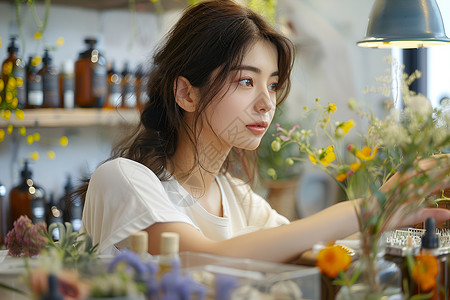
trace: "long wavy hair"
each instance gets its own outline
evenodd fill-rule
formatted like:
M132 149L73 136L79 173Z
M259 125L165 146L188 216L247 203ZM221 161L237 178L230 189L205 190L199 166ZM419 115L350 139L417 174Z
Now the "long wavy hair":
M119 157L127 158L138 162L148 167L162 180L167 180L166 166L176 151L179 132L183 129L191 133L191 141L195 147L198 134L195 128L188 128L183 119L184 112L175 101L174 85L178 77L182 76L189 80L192 86L199 88L200 94L200 101L194 117L194 124L198 125L203 111L220 92L241 63L246 52L257 40L266 40L275 45L278 53L278 69L279 75L277 97L277 106L287 97L290 87L290 75L294 58L293 46L289 39L278 33L271 25L255 12L230 0L209 0L187 8L179 20L167 34L155 51L147 85L148 101L143 109L138 126L125 138L114 147L109 160ZM233 148L221 169L222 173L230 169L237 170L251 181L254 177L256 152ZM80 190L83 196L87 189L87 184ZM198 154L194 161L198 163ZM233 160L237 164L230 164Z

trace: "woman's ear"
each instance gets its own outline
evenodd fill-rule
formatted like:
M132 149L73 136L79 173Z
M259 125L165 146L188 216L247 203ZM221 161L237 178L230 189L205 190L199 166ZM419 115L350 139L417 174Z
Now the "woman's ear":
M190 84L189 80L182 76L179 76L174 83L174 96L177 104L183 109L188 112L194 112L196 108L199 96L198 88L194 87Z

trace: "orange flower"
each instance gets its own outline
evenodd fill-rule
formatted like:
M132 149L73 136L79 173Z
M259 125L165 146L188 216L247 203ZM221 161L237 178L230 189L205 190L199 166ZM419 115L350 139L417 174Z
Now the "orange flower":
M438 274L438 265L436 257L429 255L423 255L421 254L416 257L416 261L413 268L412 275L413 279L417 284L420 290L426 292L432 290L436 285L436 278Z
M362 160L367 161L369 161L373 159L377 153L378 149L376 148L373 149L373 153L371 148L366 146L360 151L361 150L356 150L355 153L356 156Z
M322 273L326 274L329 278L335 278L339 272L347 269L351 262L351 258L347 251L342 248L341 246L337 245L331 245L319 251L317 258L317 264Z
M343 173L341 173L336 176L336 180L341 181L339 182L343 182L347 177L347 174Z

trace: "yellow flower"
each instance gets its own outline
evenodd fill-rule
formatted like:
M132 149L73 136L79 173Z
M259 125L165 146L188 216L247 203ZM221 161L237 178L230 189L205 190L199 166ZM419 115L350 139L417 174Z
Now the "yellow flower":
M15 112L15 116L16 114L17 119L22 120L24 119L24 111L20 109L16 109Z
M0 48L2 45L2 41L0 36Z
M9 110L3 110L2 112L2 116L5 120L9 120L11 116L11 111Z
M355 124L353 120L349 120L349 121L343 123L342 127L341 127L345 134L347 134L351 128L352 128L356 125Z
M3 65L3 74L8 75L12 72L13 66L12 62L11 61L7 62L7 63Z
M329 103L327 108L327 112L330 113L334 113L337 109L336 105L332 103Z
M49 150L47 154L49 158L49 159L54 160L56 155L55 156L55 152L51 150L50 151Z
M9 90L6 94L6 101L7 103L11 103L13 99L13 95Z
M438 265L436 257L431 255L425 255L420 254L416 258L412 273L412 277L417 284L420 291L427 292L435 288L436 284L436 278L438 274Z
M33 144L34 140L33 136L32 135L28 135L26 140L29 145Z
M62 147L66 147L67 146L69 141L67 137L65 136L64 136L60 138L60 144Z
M323 249L318 253L317 260L316 264L322 272L330 278L335 278L339 272L347 269L351 262L351 258L347 251L340 246L336 245L332 245Z
M30 153L30 159L34 161L40 160L39 159L39 153L37 151L33 151L35 152Z
M39 56L34 56L31 63L32 63L32 66L36 66L35 67L39 65L42 61L42 58Z
M318 163L317 162L317 160L315 156L311 155L309 155L309 160L314 164Z
M11 103L11 106L14 110L18 105L18 101L17 97L14 97Z
M377 148L374 148L372 153L372 149L370 147L366 146L360 151L361 150L356 150L355 153L356 156L362 160L367 161L373 160L378 150Z
M16 86L16 79L14 77L10 77L8 80L7 84L7 88L12 89L14 89Z
M63 37L59 37L56 44L57 44L58 47L60 47L64 45L64 41L65 42Z
M40 141L40 134L36 132L36 133L33 134L33 138L36 142Z
M23 136L27 135L26 134L26 128L22 126L21 128L20 126L19 133Z
M3 141L5 137L5 133L4 129L0 129L0 142L2 142Z
M9 124L11 125L8 125L7 129L7 133L10 134L12 133L13 129L13 125Z
M344 173L341 173L336 176L336 180L341 181L339 182L343 182L347 177L348 176Z
M4 82L1 78L0 80L0 92L3 91L4 87Z
M35 33L33 37L34 37L35 40L40 40L42 37L42 33L39 31Z
M325 151L321 154L320 161L323 164L321 165L327 166L333 161L336 159L334 151L334 147L335 146L331 145L327 147Z
M354 163L350 165L350 169L354 172L355 172L360 168L361 164L357 162Z
M17 77L19 78L16 78L16 83L17 87L22 87L23 85L23 79L21 77Z

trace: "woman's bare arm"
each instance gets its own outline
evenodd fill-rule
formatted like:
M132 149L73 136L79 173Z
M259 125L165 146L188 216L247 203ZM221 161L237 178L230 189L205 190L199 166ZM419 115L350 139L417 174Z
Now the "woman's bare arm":
M305 251L311 249L315 243L320 242L326 243L346 237L358 231L358 226L354 201L345 201L332 206L304 219L297 220L289 224L270 229L262 230L218 242L207 238L200 232L190 225L183 223L157 223L146 229L149 234L149 251L153 254L159 253L160 233L167 231L180 233L180 251L190 251L245 258L276 262L288 262L293 260ZM402 221L397 225L402 226L416 224L431 216L435 217L437 221L450 219L450 211L441 209L424 209Z

